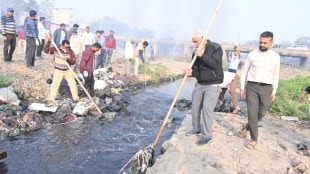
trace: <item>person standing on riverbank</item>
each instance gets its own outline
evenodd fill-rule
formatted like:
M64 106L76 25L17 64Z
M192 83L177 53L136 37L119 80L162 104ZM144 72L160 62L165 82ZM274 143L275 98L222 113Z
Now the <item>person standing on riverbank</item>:
M126 76L130 76L131 74L132 60L133 62L134 52L133 47L134 41L135 40L131 39L127 41L126 40L125 47L125 56L124 54L125 62L125 74Z
M13 8L7 8L7 14L1 17L1 28L0 26L2 36L3 36L4 45L3 49L4 61L6 62L10 62L12 61L12 57L16 46L16 27Z
M23 46L23 54L25 54L26 50L26 44L24 26L22 26L18 29L17 34L18 42L19 56L21 55L21 46Z
M240 71L238 71L240 62L241 62L241 56L239 48L236 46L235 46L233 51L230 53L229 58L228 72L236 73L235 74L235 76L233 80L231 81L230 86L230 93L233 104L234 110L233 109L233 114L237 114L241 110L238 103L238 98L236 89L240 81Z
M240 138L246 137L247 131L250 131L251 139L245 146L250 149L254 149L257 143L258 137L258 123L265 115L272 101L276 100L276 93L278 86L280 67L280 58L279 54L274 51L270 49L272 45L273 41L273 33L269 31L264 31L260 36L259 49L250 52L248 55L241 73L241 85L240 96L244 98L244 90L246 90L246 97L248 116L248 123L244 125L242 129L239 133Z
M40 42L40 43L41 44L37 45L36 56L38 58L42 58L42 52L44 48L45 40L45 30L44 26L45 22L45 17L40 17L39 21L37 25L38 31L38 38Z
M112 56L114 50L116 50L116 40L114 36L114 31L112 30L111 29L110 34L109 36L105 36L106 40L105 46L106 48L105 56L104 56L106 60L105 65L108 65L106 66L110 65Z
M63 23L59 25L61 26L60 27L54 31L54 37L53 39L56 44L56 45L60 47L62 45L62 41L65 40L69 40L68 34L66 30L65 29L66 25Z
M136 76L138 74L138 70L140 62L139 58L141 59L144 64L145 62L144 56L145 50L145 49L148 45L148 42L146 41L142 42L140 42L136 48L135 47L134 54L134 75Z
M196 77L197 81L194 90L192 94L192 120L193 130L189 131L186 135L198 134L202 134L196 143L197 145L201 145L206 144L212 140L212 127L215 107L218 100L221 89L219 85L223 82L224 76L222 65L222 61L223 51L220 45L209 40L203 40L203 32L199 31L195 31L192 36L192 41L196 49L192 55L197 57L191 69L187 69L186 72L187 76ZM201 47L198 46L203 42Z
M26 46L26 66L29 68L33 68L34 66L35 61L35 57L36 45L40 45L40 42L38 38L38 31L36 19L37 13L35 10L30 10L29 15L25 20L24 25L25 29L26 41L27 48Z
M106 53L105 46L106 40L103 34L104 34L104 31L102 30L98 30L97 32L96 30L97 40L96 42L100 44L101 46L101 50L100 48L99 52L97 56L97 59L95 69L102 68L105 66L105 51Z

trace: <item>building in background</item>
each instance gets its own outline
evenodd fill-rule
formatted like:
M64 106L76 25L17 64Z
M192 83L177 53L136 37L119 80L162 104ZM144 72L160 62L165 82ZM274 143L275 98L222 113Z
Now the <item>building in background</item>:
M73 14L73 9L71 8L54 8L53 13L52 21L50 22L60 24L60 23L64 23L68 26L72 26L73 24L74 22L75 24L76 19L74 15Z

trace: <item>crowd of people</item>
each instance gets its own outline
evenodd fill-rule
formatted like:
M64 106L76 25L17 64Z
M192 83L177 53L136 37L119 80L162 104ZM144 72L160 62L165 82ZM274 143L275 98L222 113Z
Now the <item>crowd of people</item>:
M7 13L1 17L1 28L0 28L4 43L3 53L5 63L11 63L17 40L18 41L19 51L19 55L23 55L21 51L25 54L26 67L30 69L34 68L36 59L42 58L42 52L55 55L53 78L50 91L50 94L47 100L50 103L54 102L60 85L64 79L69 86L73 101L79 101L79 97L77 91L77 87L74 77L76 75L71 72L70 73L71 65L74 72L83 74L85 81L85 86L92 96L94 95L94 82L93 73L95 69L110 67L112 57L113 53L116 49L116 41L113 30L110 31L109 35L104 35L104 30L98 30L95 35L92 31L90 27L86 27L84 33L78 33L79 25L75 23L67 32L65 23L60 24L59 28L52 32L45 29L45 17L41 17L37 20L37 12L34 10L30 10L29 16L25 18L24 24L17 30L14 15L14 8L7 8ZM126 63L126 69L130 69L126 73L127 76L136 75L138 74L139 61L144 62L144 52L148 44L147 40L138 44L135 50L133 46L124 48L127 50L125 57L130 63ZM131 66L132 60L135 60L134 67L134 73L131 73ZM22 45L25 50L20 50ZM134 42L129 43L134 45Z
M44 28L45 18L41 16L37 22L37 12L34 10L30 10L29 15L25 20L24 25L17 32L14 16L14 9L8 7L6 15L2 16L1 21L1 33L3 37L4 45L3 52L5 62L11 62L17 39L19 45L23 45L25 49L26 66L31 69L35 66L35 57L41 57L42 51L46 53L55 55L53 78L50 91L49 102L54 102L61 82L64 78L66 80L70 89L73 101L78 102L79 98L74 74L69 70L73 66L74 71L80 73L84 76L86 89L90 92L92 97L94 94L94 82L93 73L95 69L106 67L110 65L113 52L116 48L116 40L112 29L108 35L104 35L104 30L98 30L94 35L90 27L86 27L86 31L80 37L78 33L79 25L75 23L68 33L66 29L66 24L61 24L52 34L48 34ZM244 138L250 132L251 139L246 145L247 148L254 149L258 140L258 123L265 115L272 101L276 100L280 69L280 58L279 54L272 50L273 38L273 33L268 30L260 34L259 43L259 48L249 53L246 59L242 58L238 47L234 47L234 49L229 55L229 60L228 72L234 73L234 77L230 83L230 92L234 108L233 113L237 113L241 111L238 101L237 87L240 83L240 97L246 97L248 120L239 133L239 138ZM192 40L193 44L196 48L192 56L196 58L191 69L186 69L186 74L191 77L198 79L192 94L192 120L193 130L190 130L187 135L197 134L201 137L197 140L197 145L201 145L206 144L212 140L212 128L214 109L218 101L225 91L220 85L224 79L224 74L222 62L223 52L221 45L204 38L204 33L197 31L192 34ZM140 62L145 63L145 48L150 44L146 41L142 41L134 48L135 41L132 39L125 42L125 76L137 75ZM310 91L310 85L300 96L300 102L304 101L305 97ZM134 62L134 66L132 69L132 62ZM244 64L243 68L239 65Z

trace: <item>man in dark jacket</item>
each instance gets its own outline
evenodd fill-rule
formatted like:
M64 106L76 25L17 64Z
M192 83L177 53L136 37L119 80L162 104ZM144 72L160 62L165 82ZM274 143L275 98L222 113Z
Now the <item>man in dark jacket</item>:
M193 65L192 69L185 70L188 76L196 77L197 81L195 88L192 95L192 119L193 129L186 135L195 134L202 134L198 140L196 144L201 145L208 143L212 138L212 125L213 121L214 109L218 100L221 89L219 85L223 82L223 78L222 59L223 53L222 49L220 45L209 40L203 40L203 33L199 31L193 33L192 39L193 43L196 48L193 54L193 58L196 54L197 58ZM201 42L203 42L200 47L199 46Z
M66 30L65 29L65 25L63 22L61 25L60 23L60 28L56 29L54 32L54 37L53 39L57 46L61 46L63 40L69 40L68 34Z
M39 42L38 37L38 31L37 27L36 18L37 12L34 10L30 10L30 14L25 20L24 24L26 40L26 46L27 44L26 51L26 66L29 68L34 67L35 58L36 42Z
M94 63L95 53L101 49L101 45L99 43L95 43L91 46L88 46L83 53L82 56L80 64L80 73L84 73L83 74L85 81L85 88L89 91L91 96L94 96L94 81L93 77Z

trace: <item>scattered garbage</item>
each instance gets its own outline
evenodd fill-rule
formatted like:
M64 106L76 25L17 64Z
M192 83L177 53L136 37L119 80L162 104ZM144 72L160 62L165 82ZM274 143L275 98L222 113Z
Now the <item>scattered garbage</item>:
M5 88L0 88L0 100L5 103L17 106L20 104L20 100L19 100L17 95L14 93L12 87L7 87Z
M288 116L282 116L280 117L282 120L293 121L299 121L299 118L298 117Z
M177 100L174 106L174 108L175 106L178 110L183 111L191 109L192 103L192 101L191 100L181 99L179 100Z
M58 106L47 106L46 104L42 103L33 103L29 105L28 109L32 111L40 111L51 112L55 113L58 108Z

